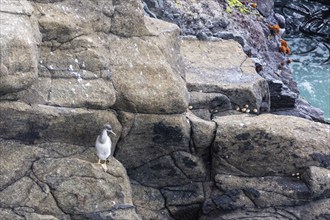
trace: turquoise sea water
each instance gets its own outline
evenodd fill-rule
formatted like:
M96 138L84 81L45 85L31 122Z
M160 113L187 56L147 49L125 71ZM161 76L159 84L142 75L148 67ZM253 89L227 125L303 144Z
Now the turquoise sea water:
M330 121L330 62L323 63L330 57L329 51L323 43L315 40L315 39L304 38L304 37L299 38L288 38L286 39L288 42L292 51L292 55L290 57L294 62L289 65L293 73L293 79L297 82L300 93L301 96L305 99L312 105L320 109L324 112L324 116L327 121Z

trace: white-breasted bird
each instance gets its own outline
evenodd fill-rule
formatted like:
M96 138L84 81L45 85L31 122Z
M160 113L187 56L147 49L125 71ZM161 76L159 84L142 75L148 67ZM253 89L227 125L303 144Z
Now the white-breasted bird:
M99 165L100 163L105 171L107 170L106 162L109 156L111 155L111 149L112 143L110 137L109 137L107 132L114 133L112 134L116 135L112 130L112 129L111 125L107 124L106 123L103 127L101 132L98 136L96 140L95 146L96 148L96 153L99 159L98 162ZM101 164L101 160L104 160L105 162L104 164Z

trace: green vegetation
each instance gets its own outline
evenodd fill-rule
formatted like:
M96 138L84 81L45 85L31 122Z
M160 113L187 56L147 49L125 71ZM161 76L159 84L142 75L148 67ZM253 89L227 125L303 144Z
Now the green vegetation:
M227 6L226 10L229 14L230 13L232 12L231 8L235 8L235 9L240 11L241 13L248 14L250 13L250 10L245 6L238 0L228 0L228 3L229 7Z

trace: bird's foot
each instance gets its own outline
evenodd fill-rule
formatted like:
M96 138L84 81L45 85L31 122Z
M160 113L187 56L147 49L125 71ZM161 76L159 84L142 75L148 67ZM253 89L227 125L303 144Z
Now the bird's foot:
M97 163L97 164L101 164L101 160L99 159Z
M105 163L101 165L105 173L106 171L107 173L107 167L106 163Z

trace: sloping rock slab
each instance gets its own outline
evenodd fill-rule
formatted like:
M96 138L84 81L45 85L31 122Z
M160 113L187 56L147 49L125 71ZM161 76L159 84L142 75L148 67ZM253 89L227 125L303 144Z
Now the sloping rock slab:
M182 39L181 52L186 68L186 76L187 86L189 91L201 91L205 93L220 93L225 95L229 98L233 105L243 107L246 103L252 108L260 109L261 103L269 101L269 91L267 82L256 73L254 65L251 59L246 56L241 47L237 42L231 40L207 41L200 41L192 39Z
M218 126L212 154L213 170L213 174L224 174L258 176L271 175L289 175L303 171L306 167L313 166L323 167L329 169L330 165L330 151L329 134L330 126L328 125L299 118L290 116L278 116L269 114L265 114L254 116L245 114L220 117L214 120Z
M58 142L75 144L76 145L93 146L96 138L103 124L108 123L112 125L117 135L112 138L114 147L121 133L121 126L117 119L115 114L110 111L93 110L89 110L78 108L71 108L55 107L43 105L32 105L32 106L19 102L0 102L0 138L21 140L27 143Z

